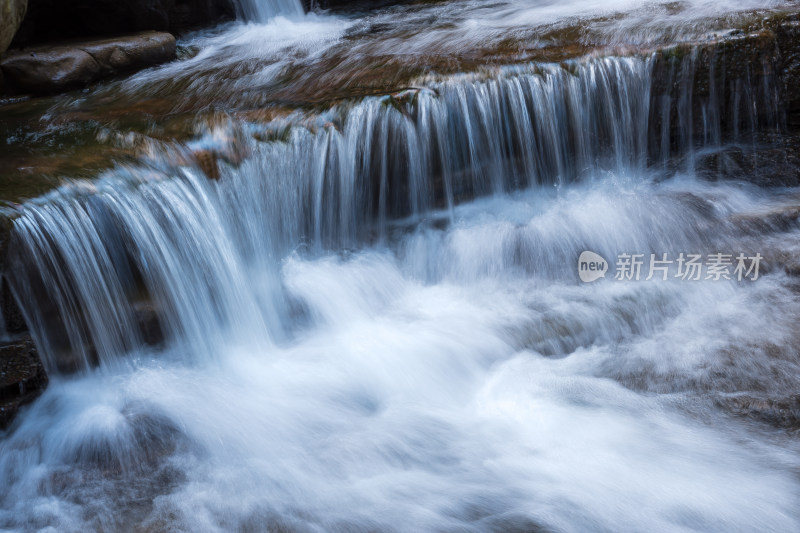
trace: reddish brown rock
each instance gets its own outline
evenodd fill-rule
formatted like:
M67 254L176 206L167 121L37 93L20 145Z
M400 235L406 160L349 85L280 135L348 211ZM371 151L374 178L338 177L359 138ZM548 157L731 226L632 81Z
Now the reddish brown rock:
M199 167L209 179L215 180L219 180L220 176L218 163L216 154L209 150L199 150L194 153Z

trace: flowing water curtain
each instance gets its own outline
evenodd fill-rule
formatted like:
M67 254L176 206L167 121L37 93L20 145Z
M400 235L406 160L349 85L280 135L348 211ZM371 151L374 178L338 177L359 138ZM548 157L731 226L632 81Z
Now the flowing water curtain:
M768 140L763 134L785 132L786 120L774 54L771 47L748 46L743 42L734 46L714 45L688 49L682 45L655 53L652 71L652 100L649 113L650 122L648 148L649 159L652 164L665 166L677 157L684 157L683 170L694 172L698 162L696 158L698 149L720 149L728 145L736 145L754 155Z
M298 0L235 0L235 4L238 18L249 22L264 23L275 17L280 16L294 18L302 16L304 12L302 3Z
M666 70L677 82L677 92L654 93L655 68L663 68L658 57L603 58L565 64L508 68L427 81L424 88L337 106L318 118L316 127L307 127L307 117L296 115L266 126L286 132L267 143L249 139L252 156L237 168L225 167L223 181L211 184L195 169L164 167L169 170L121 169L102 179L102 193L66 189L43 202L28 204L15 224L17 259L9 275L50 368L83 369L120 360L141 341L133 307L143 298L156 301L168 337L192 346L188 359L211 357L229 328L263 332L264 341L279 337L290 317L278 276L281 259L301 245L308 253L356 247L376 239L390 243L390 230L400 218L412 225L429 217L434 209L448 210L461 201L520 188L563 184L605 172L641 176L648 162L648 133L674 139L677 123L683 151L755 130L763 116L771 121L777 95L764 90L771 78L733 80L720 85L720 96L692 99L686 60L669 59ZM723 121L724 111L732 106L750 118ZM258 296L249 288L255 278L267 288ZM685 117L670 124L672 116Z
M230 175L232 185L221 184L223 200L259 218L286 250L302 240L324 247L352 246L360 239L385 234L387 221L410 216L415 220L423 218L433 209L448 208L465 199L532 186L566 183L579 179L594 165L620 172L643 170L645 160L650 60L646 58L609 58L576 65L570 70L558 66L528 67L428 82L428 88L342 105L325 114L314 129L296 125L306 119L293 117L272 123L267 129L289 131L284 142L253 143L253 157ZM260 250L264 242L249 242L249 250ZM276 179L264 180L257 176L267 171Z
M243 339L253 330L268 336L270 329L261 321L262 314L248 288L248 280L213 191L204 176L190 175L141 184L133 191L122 179L107 188L105 193L65 197L51 203L29 205L15 224L14 245L11 249L10 279L31 330L51 372L85 370L97 364L112 366L124 363L122 355L143 346L134 306L144 300L155 303L168 338L188 345L187 362L209 358L220 345L222 332L232 329Z

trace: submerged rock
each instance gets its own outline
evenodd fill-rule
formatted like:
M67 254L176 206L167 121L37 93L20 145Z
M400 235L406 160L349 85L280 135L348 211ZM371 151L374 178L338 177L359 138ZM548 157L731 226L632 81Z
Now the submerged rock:
M135 316L140 334L144 343L150 346L161 346L165 341L165 337L163 325L159 313L154 304L150 302L138 302L134 307Z
M716 403L724 409L729 411L738 416L756 420L774 427L795 432L800 431L800 394L783 398L759 398L748 395L739 396L719 398Z
M31 402L39 396L47 386L49 380L33 342L27 338L18 342L0 347L0 429L6 429L14 418L21 406Z
M29 92L39 94L48 94L84 86L103 78L140 69L174 59L176 55L176 38L169 33L145 32L135 35L78 43L44 46L12 51L0 63L8 87L17 92Z

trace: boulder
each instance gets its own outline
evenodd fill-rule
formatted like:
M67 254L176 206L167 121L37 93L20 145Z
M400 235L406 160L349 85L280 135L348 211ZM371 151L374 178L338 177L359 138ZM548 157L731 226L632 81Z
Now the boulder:
M176 40L171 34L160 32L144 32L133 35L78 43L35 47L9 52L0 62L7 86L17 92L27 92L37 94L48 94L85 86L101 79L117 74L136 70L174 59L176 55Z
M14 343L0 347L0 430L6 429L16 415L21 406L34 400L43 392L49 381L44 368L33 343L28 337Z
M4 53L12 41L25 16L28 4L27 0L0 0L0 54Z

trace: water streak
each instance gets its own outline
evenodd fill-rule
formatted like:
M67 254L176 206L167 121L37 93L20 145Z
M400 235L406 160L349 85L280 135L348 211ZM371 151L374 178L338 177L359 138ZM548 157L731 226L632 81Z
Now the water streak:
M274 17L281 16L292 18L296 18L302 16L304 12L301 2L298 0L235 0L237 14L240 18L246 21L258 23L265 23Z

